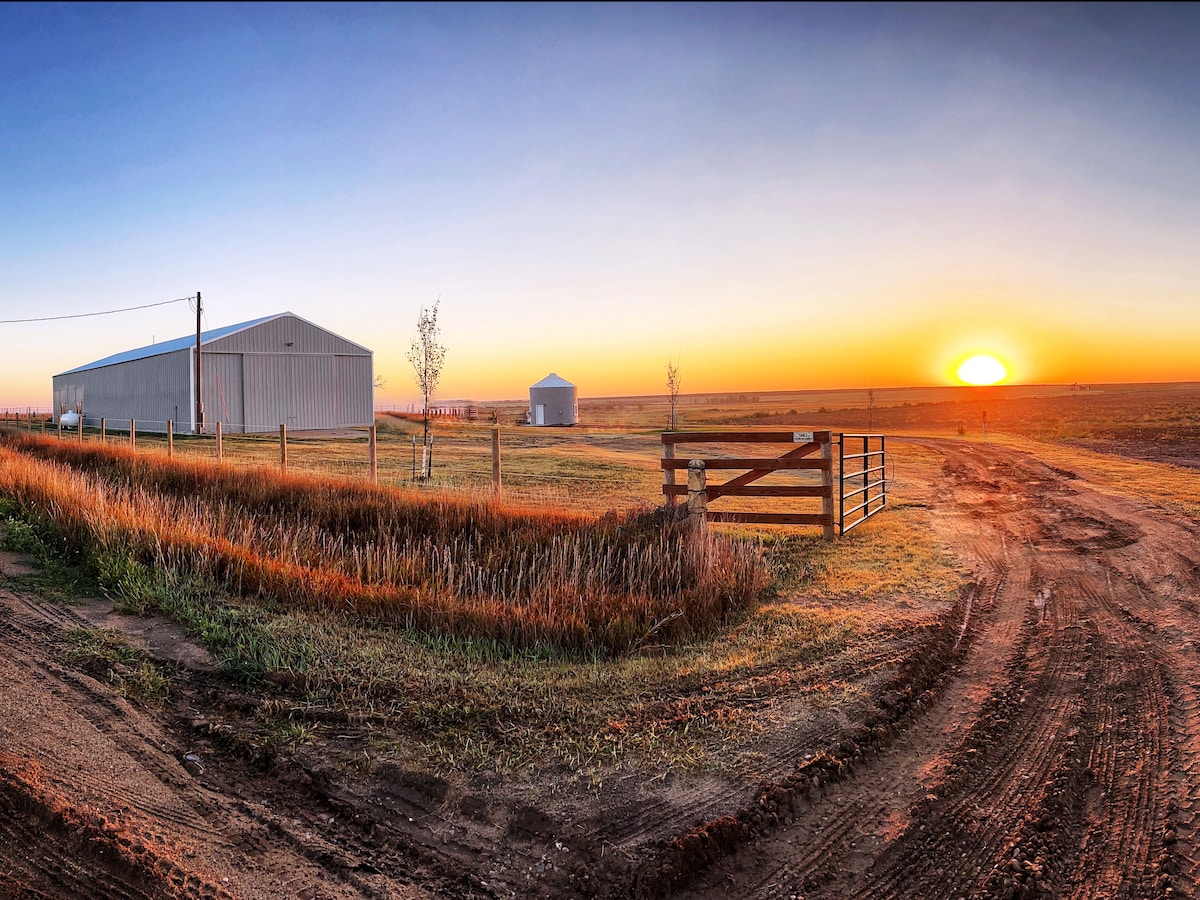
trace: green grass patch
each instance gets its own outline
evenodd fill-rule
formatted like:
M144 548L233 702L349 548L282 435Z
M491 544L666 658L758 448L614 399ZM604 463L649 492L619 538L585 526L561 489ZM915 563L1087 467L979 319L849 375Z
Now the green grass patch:
M32 564L33 572L0 576L11 589L23 591L53 602L68 604L78 597L96 593L97 584L81 563L80 554L72 551L58 535L52 522L45 517L25 510L9 498L0 496L0 550L26 555Z
M122 633L109 629L78 628L69 634L70 649L66 660L72 665L111 685L121 695L147 704L161 704L170 697L172 682L171 672L169 668L153 660L145 651L131 645Z

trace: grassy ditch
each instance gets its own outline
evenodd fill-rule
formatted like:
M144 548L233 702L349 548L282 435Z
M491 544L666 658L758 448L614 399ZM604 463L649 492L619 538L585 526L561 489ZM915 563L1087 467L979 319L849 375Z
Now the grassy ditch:
M212 509L239 504L235 482L161 488L188 474L160 471L166 460L112 460L85 454L77 467L0 446L5 492L23 499L4 501L14 547L51 566L68 557L89 571L122 611L165 613L213 652L223 673L264 700L236 728L244 744L287 749L313 740L354 749L346 764L386 762L438 773L496 771L531 777L551 771L564 788L596 790L646 766L662 778L672 771L758 766L757 742L790 714L789 703L834 707L863 699L874 673L883 672L952 602L962 579L928 535L923 510L902 505L833 545L801 533L766 535L761 543L728 541L776 576L762 596L704 636L683 638L677 620L639 622L637 641L625 652L566 652L558 645L510 644L481 631L428 628L355 612L344 602L318 602L240 590L244 583L217 579L214 567L149 563L121 548L150 540L137 531L107 533L107 543L93 542L84 510L139 513L170 524L175 499L158 509L147 485L160 478L160 493ZM249 479L245 491L268 491L275 529L302 519L305 508L332 530L336 509L356 509L345 497L323 498L318 489L303 507L288 486L320 484L234 470L228 474ZM629 540L664 540L656 519L586 518L559 511L557 520ZM138 691L139 661L116 659L102 634L80 649L82 661L120 676L120 686ZM341 524L354 534L369 534L368 517ZM37 474L41 488L13 478L17 470ZM161 559L168 563L181 558L164 539ZM556 519L539 513L526 528L545 527ZM121 475L132 463L146 467L146 476ZM78 528L71 544L61 535Z
M712 533L697 534L681 519L656 510L593 517L560 510L531 510L485 500L356 485L310 476L288 476L262 469L236 469L198 460L175 460L115 447L83 447L53 440L9 434L0 445L0 483L28 517L48 524L68 545L86 554L85 562L104 588L127 603L136 601L149 578L210 583L242 596L295 609L326 609L446 636L501 644L518 651L614 655L651 643L670 643L703 637L738 617L766 586L769 572L758 546Z

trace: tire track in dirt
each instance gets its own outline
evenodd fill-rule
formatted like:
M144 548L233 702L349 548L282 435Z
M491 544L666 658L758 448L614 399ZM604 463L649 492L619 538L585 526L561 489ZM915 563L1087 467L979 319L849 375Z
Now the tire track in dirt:
M635 803L622 810L607 810L591 823L617 851L633 854L646 842L678 828L680 820L699 822L718 817L726 810L739 807L754 797L744 783L727 779L696 780L686 797L686 806L675 803ZM854 729L849 717L825 715L807 722L799 739L792 733L785 738L765 735L759 747L770 770L757 772L757 780L782 779L809 760L823 747L836 743ZM897 647L897 642L878 641L878 646L865 652L855 647L855 664L841 658L805 670L804 679L809 682L826 683L859 679L870 673L896 670L914 651L914 646ZM790 695L794 687L786 681L780 685L756 684L742 690L742 696L717 696L711 688L697 689L694 697L726 708L735 706L748 710L772 710L772 716L779 717L781 710L793 706ZM920 645L919 638L908 643Z
M1111 844L1124 851L1126 872L1142 873L1140 887L1149 895L1172 885L1170 879L1161 878L1166 860L1162 836L1171 809L1169 782L1171 775L1171 715L1167 682L1167 658L1134 627L1113 612L1107 601L1093 586L1089 591L1090 608L1103 623L1105 639L1096 649L1106 657L1094 695L1094 720L1104 726L1102 733L1097 729L1088 769L1100 793L1093 800L1093 826L1080 870L1078 896L1103 897L1119 892L1127 878L1113 859L1107 864L1099 849Z
M892 747L872 758L844 780L819 792L794 823L719 864L683 896L841 897L856 895L899 898L1053 896L1082 898L1188 896L1197 872L1196 836L1200 825L1200 641L1194 601L1197 561L1179 546L1197 547L1195 526L1141 502L1110 497L1013 450L922 440L947 459L933 524L979 576L997 582L993 609L977 617L978 634L963 665L930 708L914 718ZM1167 535L1153 534L1149 553L1137 544L1156 527Z
M131 705L91 677L63 666L39 651L52 648L57 656L64 656L69 648L65 638L66 633L85 624L66 609L37 603L18 595L5 594L10 615L0 619L6 643L24 663L48 676L59 696L71 696L71 708L122 752L137 756L138 764L159 781L176 789L188 789L192 780L173 757L141 752L146 746L155 746L160 730L146 719L130 715ZM118 783L111 783L106 790L107 797L116 808L126 813L135 811L168 824L174 832L191 832L193 836L211 836L213 823L192 809L155 801L140 790L128 790ZM160 840L163 835L150 833L151 839ZM53 630L46 630L47 626L59 626Z
M1169 717L1161 673L1153 652L1120 618L1114 617L1095 589L1101 568L1089 558L1054 545L1055 511L1039 513L1047 539L1030 546L1039 583L1055 582L1048 619L1056 637L1030 649L1052 660L1045 681L1029 684L1019 665L1009 690L1026 688L1042 705L1070 704L1072 712L1061 719L1070 741L1044 731L1038 739L1053 743L1061 761L1051 768L1039 767L1046 754L1030 754L1022 778L1042 785L1042 796L1020 789L993 795L987 782L960 785L968 801L989 810L991 821L1004 821L1004 810L1014 808L1024 814L1003 828L1013 836L993 857L975 855L976 871L992 872L982 886L982 897L1030 890L1064 896L1099 897L1133 889L1136 896L1151 896L1170 885L1161 870L1162 846L1153 836L1169 812L1164 784ZM977 883L959 866L940 891L923 884L927 896L952 896L957 889ZM913 896L912 864L900 870L892 896ZM945 861L939 847L922 846L919 851L940 867ZM961 806L944 811L948 824L962 827ZM1077 753L1080 740L1092 743L1086 758ZM1053 824L1053 841L1038 832ZM898 845L897 856L915 850Z
M399 860L397 868L384 874L376 866L359 873L359 861L340 847L335 833L297 819L290 820L268 807L274 795L254 790L242 797L215 770L198 779L182 765L187 749L150 717L103 684L59 662L69 648L66 632L87 623L67 609L0 590L0 639L7 650L0 658L0 706L8 711L0 723L0 873L0 893L61 898L83 896L216 898L220 897L291 898L308 895L330 897L420 897L427 892L411 885L412 859ZM47 829L59 839L47 841Z
M224 889L184 870L124 829L114 825L92 810L80 811L55 801L37 786L37 766L30 777L30 766L0 758L0 842L3 846L4 871L0 872L0 887L6 896L71 897L104 897L119 900L139 900L164 896L213 900L231 897Z
M733 872L742 866L752 866L755 878L768 872L774 885L796 868L789 856L777 870L766 867L757 851L772 841L803 845L816 861L826 858L845 836L860 827L865 814L882 824L897 810L892 798L903 793L892 773L872 780L854 803L843 804L847 791L856 791L861 779L847 777L862 770L880 772L871 758L896 753L896 745L909 739L903 730L895 741L896 731L915 715L919 720L945 682L946 666L961 643L962 617L969 605L985 611L991 604L969 604L969 593L953 610L924 647L920 648L880 695L881 706L847 730L847 736L823 753L817 753L783 782L760 787L756 804L695 829L672 843L674 860L658 873L645 866L636 886L639 894L656 894L668 884L686 882L705 861L718 861L713 872L683 894L723 892L732 884L731 892L739 895L748 889ZM739 846L765 832L749 849L734 855ZM915 779L905 788L920 793L920 786ZM824 802L834 796L835 806Z
M1161 889L1174 884L1174 896L1194 896L1200 881L1200 683L1198 596L1200 592L1200 525L1147 503L1139 497L1081 494L1078 503L1085 514L1114 525L1107 540L1096 541L1104 552L1096 556L1086 547L1079 550L1098 560L1103 569L1092 581L1092 593L1138 642L1139 659L1155 672L1161 684L1161 702L1169 709L1166 762L1169 778L1165 785L1167 796L1165 821L1151 820L1147 826L1163 849L1155 851L1151 865Z

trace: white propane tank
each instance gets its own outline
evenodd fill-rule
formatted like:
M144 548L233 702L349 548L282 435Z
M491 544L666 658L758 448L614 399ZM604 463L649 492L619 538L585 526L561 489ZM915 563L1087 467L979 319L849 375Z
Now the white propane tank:
M79 413L71 411L61 414L60 419L61 428L76 428L80 426L81 416Z

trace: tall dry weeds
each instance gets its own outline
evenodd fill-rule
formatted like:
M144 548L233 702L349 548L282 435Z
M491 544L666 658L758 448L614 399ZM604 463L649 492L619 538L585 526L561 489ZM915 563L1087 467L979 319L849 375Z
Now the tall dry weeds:
M647 643L670 643L706 636L744 609L767 585L767 566L759 547L708 532L697 533L683 520L660 509L593 518L565 510L528 509L491 500L360 485L270 470L225 467L215 462L173 459L117 447L86 446L6 433L0 439L0 489L32 514L46 518L64 539L91 560L120 556L173 575L210 579L242 595L289 606L338 610L403 626L500 641L517 648L542 646L573 653L618 654Z

